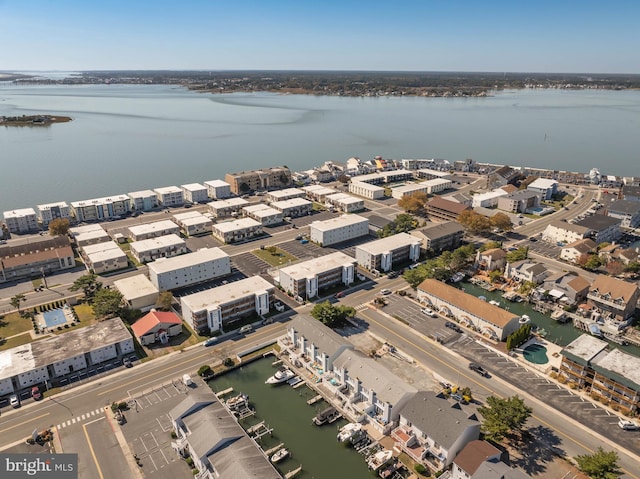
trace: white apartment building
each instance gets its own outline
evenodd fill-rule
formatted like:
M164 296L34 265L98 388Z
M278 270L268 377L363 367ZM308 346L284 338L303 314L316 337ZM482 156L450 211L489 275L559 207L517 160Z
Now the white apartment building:
M294 198L303 198L306 196L306 192L304 190L297 188L286 188L281 190L277 190L267 193L266 198L267 202L271 203L276 202L288 200Z
M392 188L392 197L399 200L407 196L411 196L420 193L428 194L428 187L422 183L412 183L404 185L395 187Z
M327 246L364 236L369 235L369 222L367 218L353 214L349 214L323 221L314 221L309 226L310 240L321 246Z
M156 237L130 243L130 251L137 261L141 263L146 263L160 258L177 256L188 252L185 241L175 234L171 234L163 236Z
M345 193L338 193L331 195L327 196L325 200L327 204L345 213L349 213L365 209L364 200Z
M508 193L500 188L494 190L489 192L476 194L472 196L472 208L481 207L489 208L497 206L499 197L508 196Z
M158 288L143 274L133 276L114 281L114 287L123 295L123 299L129 308L133 309L137 309L145 313L155 307L159 294Z
M225 243L231 243L248 239L263 233L263 227L261 223L251 218L243 218L235 220L212 225L212 235L216 238Z
M129 213L130 209L130 198L126 195L117 195L115 196L72 202L71 209L72 214L78 222L93 221L101 221L120 217Z
M157 207L158 205L158 201L157 196L155 192L151 190L141 190L143 191L131 192L126 195L130 198L130 207L132 211L140 212L149 211Z
M66 219L72 221L71 210L69 206L66 202L58 202L56 203L52 203L40 205L37 206L39 218L39 220L45 228L49 223L55 219Z
M407 233L399 233L394 235L376 240L360 245L356 246L355 251L355 257L358 264L366 269L387 272L397 265L409 261L414 262L418 260L420 256L421 240Z
M125 268L129 266L128 258L124 251L113 241L106 242L88 245L82 248L82 256L84 259L87 270L92 271L96 274L101 274Z
M439 164L442 164L443 160L429 159L401 159L400 162L402 168L410 170L430 169L434 171L438 171L432 169Z
M148 264L150 282L159 290L164 291L180 288L226 276L231 273L230 257L219 248L204 248L197 251L171 258L161 258Z
M180 231L180 227L170 220L161 220L161 221L145 224L135 225L129 227L129 238L133 241L139 241L151 238L172 234L179 235Z
M230 184L222 180L217 179L215 180L211 180L204 183L207 189L208 197L216 200L228 198L231 196Z
M166 187L158 187L153 190L156 194L157 201L159 205L166 208L170 207L181 206L184 204L184 193L182 189L176 186L168 186Z
M300 188L305 192L306 196L309 200L324 203L327 196L337 193L337 190L320 185L310 185Z
M278 282L283 289L299 300L303 300L316 297L320 289L326 288L340 283L346 285L353 283L355 276L355 259L340 252L337 252L285 267L278 270Z
M15 210L7 211L3 212L4 219L8 230L12 233L27 233L37 231L39 230L36 214L34 208L24 208Z
M215 218L222 218L231 216L236 215L240 212L243 207L249 205L249 202L247 200L240 198L230 198L225 200L220 200L208 203L208 206L211 213Z
M542 235L542 240L553 243L558 243L571 244L586 237L590 230L589 228L566 222L560 221L552 221L545 229Z
M204 203L208 201L208 191L206 187L198 183L190 183L192 184L181 185L183 192L183 197L185 202L197 204L198 203Z
M213 222L210 218L197 211L190 211L185 213L175 214L173 217L175 221L186 236L192 236L204 234L211 234L211 230Z
M254 276L238 281L182 297L181 302L183 319L197 332L202 333L224 332L235 329L234 323L246 316L253 314L260 316L268 313L274 297L275 286L259 276Z
M379 186L363 182L357 181L357 178L353 178L349 184L349 192L355 195L370 199L378 199L383 198L385 193L385 189Z
M69 230L69 232L73 239L74 239L81 235L89 232L100 231L105 231L103 227L99 224L87 224L87 225L72 227Z
M97 228L87 231L75 234L74 235L74 240L79 249L89 245L112 241L112 239L109 235L99 224L92 225L97 227Z
M452 175L447 171L441 171L425 168L421 168L415 173L418 178L435 179L450 179Z
M313 203L303 198L296 197L290 199L271 203L271 207L272 207L281 212L283 217L297 217L307 215L311 212Z
M538 178L527 186L527 189L541 194L542 200L552 200L553 195L557 193L559 185L558 181L552 179L542 178Z
M366 175L357 176L357 181L366 183L375 184L377 185L411 180L413 177L413 172L405 169L398 170L382 171Z
M243 215L259 222L264 226L269 226L282 223L283 219L283 215L278 209L262 204L258 204L254 205L249 205L242 208Z

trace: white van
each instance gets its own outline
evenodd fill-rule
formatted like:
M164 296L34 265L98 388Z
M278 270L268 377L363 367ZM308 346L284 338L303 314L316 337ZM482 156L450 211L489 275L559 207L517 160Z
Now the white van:
M239 329L240 334L242 334L251 333L253 330L253 326L251 325L246 325Z
M184 374L182 379L185 386L189 386L193 385L193 382L189 374Z

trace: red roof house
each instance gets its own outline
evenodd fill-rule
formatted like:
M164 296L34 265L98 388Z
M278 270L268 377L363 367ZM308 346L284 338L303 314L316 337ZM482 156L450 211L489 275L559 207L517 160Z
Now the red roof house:
M167 312L151 311L132 325L132 330L142 346L152 344L158 341L163 344L167 343L170 337L178 335L182 332L182 321L174 312Z

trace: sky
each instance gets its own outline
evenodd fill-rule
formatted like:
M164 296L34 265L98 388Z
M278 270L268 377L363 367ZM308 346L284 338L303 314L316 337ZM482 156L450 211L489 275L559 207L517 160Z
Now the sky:
M634 0L538 0L534 1L516 0L397 0L393 1L329 0L180 0L0 0L0 71L172 70L341 70L615 73L640 73L640 1Z

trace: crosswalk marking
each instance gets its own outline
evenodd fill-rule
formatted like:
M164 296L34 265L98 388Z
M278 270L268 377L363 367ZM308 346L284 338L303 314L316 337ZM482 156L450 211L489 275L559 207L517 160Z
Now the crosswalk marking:
M358 311L360 311L367 308L369 306L368 303L362 303L364 304L356 305L354 309Z
M61 429L76 423L76 422L80 423L82 421L98 415L102 415L102 409L99 408L78 416L57 425L56 428Z

